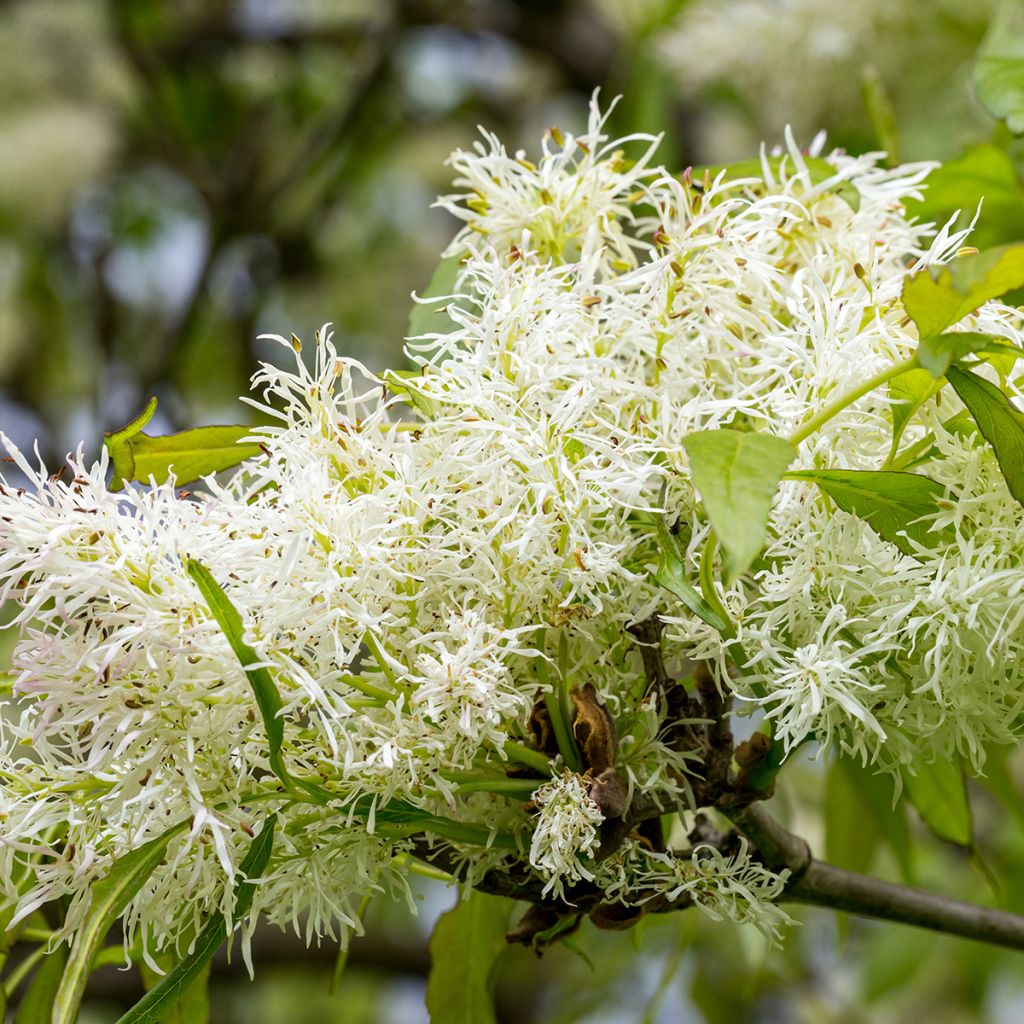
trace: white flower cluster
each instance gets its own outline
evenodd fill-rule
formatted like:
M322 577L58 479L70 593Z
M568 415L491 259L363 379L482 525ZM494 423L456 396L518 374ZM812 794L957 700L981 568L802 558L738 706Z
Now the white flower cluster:
M744 425L789 435L852 381L864 381L914 350L916 340L897 299L909 268L953 257L963 238L907 222L901 201L920 190L930 167L880 168L877 156L827 155L833 177L814 179L794 142L756 178L697 180L649 165L651 138L637 164L606 138L595 108L587 134L548 147L536 165L494 141L453 158L464 193L442 200L467 223L449 251L461 263L447 331L412 339L415 375L378 377L338 354L325 330L311 354L280 338L294 368L262 367L252 402L275 424L255 431L263 452L230 480L188 497L171 484L110 493L105 458L89 467L80 453L54 478L6 444L27 484L0 489L0 600L17 603L16 680L0 752L0 887L21 918L45 900L70 896L69 932L88 907L87 887L121 853L183 820L191 824L128 910L128 926L159 946L180 939L212 908L230 909L232 880L254 830L275 809L281 838L252 910L318 935L345 933L366 893L403 891L401 860L423 831L453 846L470 871L527 856L555 892L591 874L601 813L577 773L536 784L534 816L510 790L509 751L529 754L534 709L551 687L590 682L618 728L617 770L632 796L685 801L693 755L671 743L628 626L662 611L668 665L724 657L720 636L652 583L657 514L676 516L694 579L705 535L682 440L696 429ZM980 761L983 745L1012 738L1024 689L1022 522L989 450L948 420L959 406L945 395L908 428L908 443L934 436L930 473L954 493L943 513L960 533L960 544L908 557L802 482L782 484L764 562L723 594L752 663L737 692L767 710L790 745L812 735L887 765L959 751ZM246 642L281 694L282 766L329 801L312 805L283 790L246 671L186 566L203 564L240 613ZM877 468L890 443L890 398L873 392L835 417L799 449L804 467ZM737 918L771 900L771 877L712 857L700 861L698 902ZM978 328L1020 341L1017 311L990 303L974 319ZM627 863L649 863L644 844L626 839Z
M595 876L580 859L593 853L599 843L598 827L604 819L600 808L590 795L587 784L579 775L566 771L562 776L538 788L531 799L538 812L531 843L529 862L546 878L545 895L551 892L560 897L564 896L565 882L592 881Z

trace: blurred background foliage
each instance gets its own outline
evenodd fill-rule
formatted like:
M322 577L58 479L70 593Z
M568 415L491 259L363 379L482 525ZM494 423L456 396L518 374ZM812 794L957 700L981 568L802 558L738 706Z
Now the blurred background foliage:
M161 399L153 433L246 416L237 399L265 348L260 332L311 334L323 321L333 321L339 348L378 368L399 363L412 290L423 288L456 225L430 203L449 184L444 160L453 147L470 145L481 122L510 144L532 149L549 125L579 130L593 89L625 97L614 113L615 131L666 131L661 159L673 168L752 156L762 139L773 146L789 123L803 145L823 128L832 143L856 151L885 148L901 160L948 159L917 214L942 219L987 197L978 237L983 246L1024 237L1020 144L986 115L971 88L971 64L987 33L1003 31L992 0L408 0L10 0L0 7L0 429L53 462L81 441L97 452L101 431L127 422L153 393ZM783 950L768 950L756 934L689 914L667 915L627 934L583 932L539 961L519 947L503 954L495 984L501 1022L827 1022L1016 1022L1024 1019L1024 959L969 943L810 911ZM973 845L942 843L862 772L809 760L787 769L777 804L814 846L854 867L1024 912L1024 833L1019 764L1002 764L972 786ZM220 960L213 975L213 1022L422 1022L431 924L453 895L425 882L418 919L395 906L372 907L367 935L355 942L337 993L328 991L336 950L312 950L279 932L258 935L256 982ZM110 968L96 975L85 1023L109 1021L138 994L138 977Z

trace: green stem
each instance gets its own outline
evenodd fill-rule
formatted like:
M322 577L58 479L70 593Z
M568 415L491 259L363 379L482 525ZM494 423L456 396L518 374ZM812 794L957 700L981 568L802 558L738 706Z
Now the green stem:
M500 795L520 796L525 800L529 799L532 794L542 782L538 780L513 779L497 776L478 776L461 778L446 776L446 780L453 782L458 786L458 792L487 792Z
M917 367L917 355L878 373L862 384L843 394L825 407L788 438L789 442L795 446L805 440L846 407L890 380Z
M393 702L397 699L395 694L390 692L367 681L358 675L348 675L342 677L340 681L346 683L366 696L386 703ZM383 666L383 659L375 652L378 662ZM393 673L390 681L394 683Z
M503 746L503 751L508 758L535 769L547 776L551 776L552 766L546 755L514 740L506 740Z
M403 694L409 695L409 687L399 683L394 672L388 664L381 647L371 632L365 632L364 641L374 657L381 671L391 686ZM386 695L386 691L373 687L376 692L375 696ZM387 698L393 700L393 695Z
M575 773L579 773L581 769L579 758L566 720L563 716L559 696L554 690L549 688L544 694L543 700L551 721L557 745L564 761L569 769Z
M728 633L735 637L735 632L732 628L729 614L720 599L714 582L713 571L713 565L715 554L717 550L717 539L715 531L711 529L703 546L699 570L699 580L703 597L712 608L726 622L730 623Z

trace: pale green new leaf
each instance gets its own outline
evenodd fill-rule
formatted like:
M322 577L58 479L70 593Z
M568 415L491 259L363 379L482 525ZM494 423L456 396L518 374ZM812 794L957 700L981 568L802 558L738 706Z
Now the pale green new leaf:
M863 519L884 539L892 542L905 553L914 554L913 541L925 547L933 547L952 538L949 528L936 532L927 520L938 511L938 502L946 494L943 486L926 476L911 473L891 471L815 470L789 472L786 478L807 480L817 484L842 509Z
M782 475L797 453L788 441L767 433L748 433L727 429L696 432L686 437L683 442L689 457L693 482L702 499L705 510L722 546L726 583L730 582L747 570L764 546L772 497Z
M933 266L907 277L903 285L902 300L905 310L917 326L920 340L940 334L980 307L983 303L1024 285L1024 244L1014 244L960 257L948 264Z
M972 815L967 793L965 776L961 763L956 759L941 759L932 764L920 766L916 775L904 770L904 781L910 800L930 829L940 838L946 841L967 847L971 846L973 841Z
M118 1019L117 1024L158 1024L165 1016L190 990L228 936L228 924L223 914L215 913L206 923L197 938L191 952L164 976L162 980L125 1014ZM240 879L235 885L233 918L237 921L247 915L255 891L256 881L266 869L271 854L277 817L272 815L252 842L239 868Z
M52 1024L71 1024L76 1019L84 988L96 954L106 934L161 861L172 838L184 830L188 823L184 822L126 854L115 862L109 873L91 886L89 913L74 938L67 965L54 999Z
M1013 497L1024 505L1024 416L998 387L972 372L952 367L947 372L947 378L967 408L982 435L992 447L1009 490Z
M469 896L439 918L430 939L429 948L432 964L427 985L426 1002L432 1024L496 1024L492 990L492 975L497 958L506 947L505 935L509 912L509 901L474 891Z
M205 426L168 435L150 436L141 431L156 412L157 402L153 397L142 414L125 427L105 435L104 443L110 455L113 471L110 489L116 490L133 481L162 484L173 474L178 483L185 484L204 476L230 468L260 453L260 445L240 442L251 433L251 427L232 425Z
M870 857L864 854L867 849L873 852L881 842L891 850L905 881L913 883L914 877L911 836L903 803L894 803L894 787L889 777L848 758L839 757L832 766L826 779L826 859L851 870L866 871L870 865ZM831 806L835 798L842 809Z

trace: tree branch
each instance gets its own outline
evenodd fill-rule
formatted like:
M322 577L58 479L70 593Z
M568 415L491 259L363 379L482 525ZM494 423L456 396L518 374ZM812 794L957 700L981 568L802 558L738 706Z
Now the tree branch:
M787 868L793 873L781 901L829 908L871 918L896 922L1010 948L1024 950L1024 917L1002 911L964 902L926 891L850 872L814 858L806 842L780 826L762 806L756 804L728 814L740 830L755 846L766 864L776 870Z

